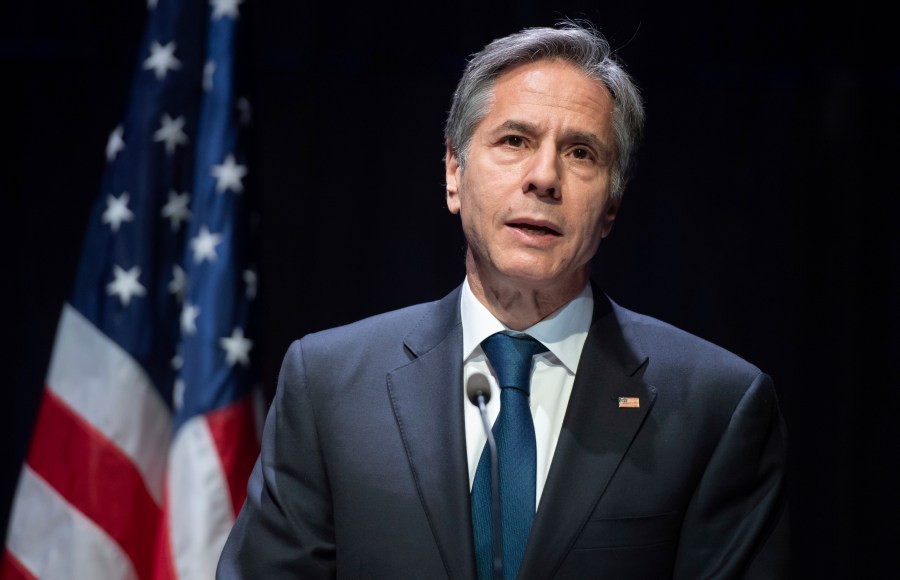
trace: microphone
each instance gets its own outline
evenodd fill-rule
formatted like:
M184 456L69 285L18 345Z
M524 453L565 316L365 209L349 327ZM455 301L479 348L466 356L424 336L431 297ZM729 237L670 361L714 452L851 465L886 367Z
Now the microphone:
M468 400L480 410L483 427L486 435L490 458L491 500L492 535L492 564L494 580L503 580L502 538L499 493L499 473L497 449L495 440L489 424L486 406L491 397L490 385L486 375L479 373L474 373L467 378L466 393Z
M491 395L490 385L488 379L484 374L478 373L474 373L467 379L466 389L467 399L474 405L480 408L490 401ZM478 398L483 396L483 402Z

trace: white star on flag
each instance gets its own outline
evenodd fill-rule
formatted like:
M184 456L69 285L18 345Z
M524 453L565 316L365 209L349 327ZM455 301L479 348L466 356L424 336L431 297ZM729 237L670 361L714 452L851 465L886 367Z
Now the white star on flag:
M131 196L126 192L124 192L117 198L110 194L107 197L107 207L101 217L102 223L109 224L113 232L117 232L121 226L123 222L132 221L134 218L134 213L127 207Z
M180 344L177 348L176 353L170 361L170 365L173 370L180 370L183 366L184 362L183 357L181 352L181 348Z
M161 211L162 217L170 219L171 229L174 232L180 229L181 222L186 222L190 217L191 213L189 209L190 195L187 191L179 195L176 191L173 190L168 193L168 201L163 207Z
M239 16L238 7L244 0L210 0L210 3L213 7L212 19L217 20L225 16L236 20Z
M174 41L170 42L163 46L158 41L153 41L150 47L150 55L144 62L142 67L146 70L154 70L157 80L163 80L169 70L177 70L181 68L181 63L174 55L176 44Z
M243 193L243 187L242 179L246 176L247 171L246 166L237 164L233 154L228 154L222 164L213 166L211 173L217 180L216 187L216 192L221 193L229 189L237 193Z
M213 83L216 66L215 62L211 60L207 60L204 66L203 73L203 78L202 85L205 92L210 92L213 88Z
M127 271L117 265L113 265L114 280L106 286L107 295L113 295L118 296L121 302L122 306L127 307L133 296L144 296L146 293L146 288L138 281L141 271L139 266L135 266Z
M161 119L161 125L159 129L154 132L154 142L165 142L166 151L169 155L173 154L177 145L181 145L187 142L188 138L182 130L186 122L184 116L180 116L173 120L168 114L164 113Z
M193 258L195 263L200 263L205 260L212 262L216 260L218 256L216 250L216 246L222 242L222 235L210 232L207 226L203 225L196 237L190 240L190 245L193 252Z
M188 335L194 335L197 331L196 324L196 320L200 313L199 307L188 302L187 301L182 309L180 317L180 324L182 332Z
M173 277L168 286L168 291L176 297L179 302L183 301L186 284L186 276L185 271L177 264L173 264Z
M110 134L106 147L106 157L108 162L112 162L116 158L117 154L125 148L125 143L123 139L124 131L122 125L118 125Z
M238 362L245 366L249 366L249 352L252 347L252 341L244 337L242 328L235 327L230 337L223 337L218 340L220 344L226 353L226 360L230 367Z

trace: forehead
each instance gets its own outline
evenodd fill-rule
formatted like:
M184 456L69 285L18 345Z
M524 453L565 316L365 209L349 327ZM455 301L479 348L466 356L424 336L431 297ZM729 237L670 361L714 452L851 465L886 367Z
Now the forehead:
M506 71L497 78L494 88L492 104L484 121L505 122L502 118L511 115L527 115L537 118L525 119L532 122L544 119L554 119L591 125L591 130L606 129L611 127L614 102L610 93L603 83L588 76L573 64L558 59L539 61L518 66Z

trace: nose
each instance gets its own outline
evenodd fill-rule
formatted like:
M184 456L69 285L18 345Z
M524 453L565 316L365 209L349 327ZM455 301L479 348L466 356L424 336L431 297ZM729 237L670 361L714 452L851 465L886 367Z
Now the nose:
M554 148L548 143L536 150L530 159L527 171L524 177L523 188L523 193L533 193L539 197L559 200L561 193L559 159Z

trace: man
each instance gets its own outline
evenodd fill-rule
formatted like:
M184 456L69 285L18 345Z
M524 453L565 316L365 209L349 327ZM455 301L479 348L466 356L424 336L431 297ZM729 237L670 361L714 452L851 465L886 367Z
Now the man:
M308 336L292 345L286 356L245 504L220 560L219 578L489 578L492 572L492 552L502 556L504 578L779 578L785 574L784 430L771 381L758 369L714 345L612 303L589 279L591 259L614 223L643 114L638 91L597 32L568 23L556 28L529 29L491 43L471 60L455 93L446 128L447 205L460 216L467 243L465 283L446 298ZM493 539L489 464L479 410L466 401L465 383L478 373L487 377L492 391L488 407L499 449L501 544ZM503 361L512 345L526 345L524 380Z

